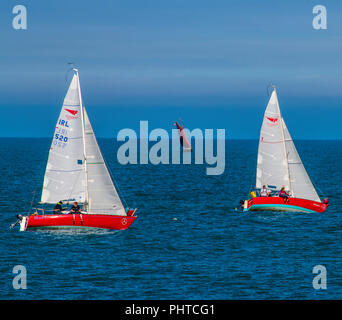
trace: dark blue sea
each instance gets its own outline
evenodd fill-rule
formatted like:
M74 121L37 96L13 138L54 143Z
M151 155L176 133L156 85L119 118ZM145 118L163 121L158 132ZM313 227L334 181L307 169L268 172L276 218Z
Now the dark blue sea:
M39 199L51 139L0 139L0 173L1 188L0 199L1 221L0 248L1 261L0 272L0 299L280 299L342 299L342 141L296 141L296 146L309 174L321 195L329 198L331 206L322 214L260 212L256 213L243 213L236 209L240 199L245 199L255 180L257 149L257 141L226 141L226 170L221 176L206 176L206 165L120 165L116 159L117 142L109 139L99 139L100 147L115 177L120 192L129 207L138 207L138 218L129 229L124 231L82 230L47 230L20 232L8 228L16 219L16 214L27 212L35 191L35 202ZM313 268L317 265L325 265L327 272L327 290L317 290L313 288ZM14 290L12 283L15 276L12 272L15 265L24 265L27 271L27 289Z

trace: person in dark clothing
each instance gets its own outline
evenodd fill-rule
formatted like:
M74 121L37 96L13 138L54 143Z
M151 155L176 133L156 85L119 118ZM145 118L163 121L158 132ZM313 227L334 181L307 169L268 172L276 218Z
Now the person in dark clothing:
M59 213L65 210L66 209L62 207L63 201L61 200L58 202L57 203L54 209L53 208L54 213Z
M289 203L289 194L286 192L284 187L282 187L279 193L279 197L283 198L284 202L285 203Z
M81 209L77 202L74 202L74 203L70 210L71 213L81 213Z

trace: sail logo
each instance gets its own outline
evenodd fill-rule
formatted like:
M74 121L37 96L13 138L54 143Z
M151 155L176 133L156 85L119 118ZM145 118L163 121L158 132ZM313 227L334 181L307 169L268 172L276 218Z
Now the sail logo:
M77 116L76 116L78 112L77 110L65 109L65 111L66 111L71 114L67 114L65 115L68 120L76 119L79 117Z
M277 125L278 119L279 118L266 117L269 122L267 123L269 126L273 126Z

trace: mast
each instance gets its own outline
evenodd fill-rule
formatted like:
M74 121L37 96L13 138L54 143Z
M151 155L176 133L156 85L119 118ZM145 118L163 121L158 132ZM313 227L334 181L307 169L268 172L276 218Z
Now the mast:
M88 180L87 161L86 153L85 136L85 132L84 113L84 109L82 97L81 92L79 77L78 69L74 68L73 69L77 76L78 86L79 99L80 101L81 119L82 125L83 155L84 162L85 178L85 193L84 206L84 210L87 211L88 201L89 196L88 195Z
M291 177L289 166L288 152L287 151L286 145L286 141L290 141L287 139L285 139L284 128L284 121L282 117L281 118L282 132L284 139L284 145L286 157L286 162L288 174L289 183L289 187L293 197L294 197L294 192L292 188Z
M285 154L286 166L287 173L289 184L289 190L292 193L290 174L288 162L288 156L285 143L284 127L283 122L283 118L280 109L278 99L277 97L277 101L279 111L281 126L281 131L283 144L284 154ZM276 94L276 88L274 85L272 86ZM294 196L294 194L291 195ZM277 94L275 95L277 96Z

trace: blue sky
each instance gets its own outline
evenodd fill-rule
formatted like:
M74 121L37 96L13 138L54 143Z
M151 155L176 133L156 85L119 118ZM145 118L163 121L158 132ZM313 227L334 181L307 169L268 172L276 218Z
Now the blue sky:
M250 0L230 1L171 1L59 0L0 0L0 109L2 116L0 136L51 137L67 87L66 79L67 62L75 62L79 68L84 102L98 137L116 137L116 133L123 128L138 129L140 120L149 120L151 129L158 127L171 130L173 121L181 118L188 128L226 128L227 138L258 138L264 110L268 101L267 86L271 83L277 84L280 106L289 129L294 139L341 139L342 91L342 2L301 0L291 1L254 1ZM28 13L28 31L17 31L12 28L12 8L18 4L26 5ZM312 26L312 7L318 4L326 5L328 13L328 30L314 30Z

